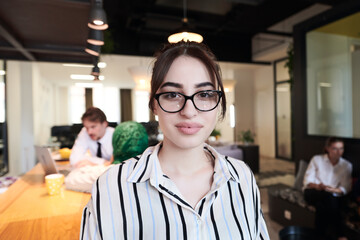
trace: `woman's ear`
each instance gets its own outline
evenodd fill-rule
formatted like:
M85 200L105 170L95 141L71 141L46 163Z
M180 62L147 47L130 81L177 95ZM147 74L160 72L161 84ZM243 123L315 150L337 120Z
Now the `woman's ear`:
M154 115L158 115L157 111L158 113L158 105L154 103L153 109L153 113Z

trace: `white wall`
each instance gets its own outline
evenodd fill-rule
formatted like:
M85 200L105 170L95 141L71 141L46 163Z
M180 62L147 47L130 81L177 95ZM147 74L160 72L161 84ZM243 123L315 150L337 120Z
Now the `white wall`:
M234 142L234 133L235 129L230 127L230 105L235 103L234 95L234 91L232 91L226 93L227 108L225 117L221 120L219 120L215 128L221 132L221 141L230 143L233 142ZM219 115L221 112L222 111L219 111Z
M275 123L274 92L273 73L272 66L268 66L257 70L254 73L254 110L255 108L254 117L255 130L256 136L256 140L260 147L260 155L268 157L275 157Z
M48 143L51 134L50 132L51 126L55 125L56 122L57 108L55 103L57 99L57 88L52 82L47 80L42 77L39 68L39 64L33 62L33 68L38 70L36 72L37 74L33 76L33 99L34 129L34 140L36 145L43 145ZM66 104L66 102L61 102L61 104Z
M37 69L33 69L33 63L29 62L8 61L7 70L7 87L6 85L7 103L8 138L9 148L9 171L8 175L18 175L24 173L29 170L35 165L34 142L33 119L33 102L32 98L33 94L32 90L33 84L33 77L37 75Z
M255 109L254 100L254 74L253 70L242 69L235 71L234 77L237 82L235 88L235 94L236 124L235 128L236 134L236 139L240 141L240 135L241 131L245 131L250 129L253 133L255 129L254 113Z

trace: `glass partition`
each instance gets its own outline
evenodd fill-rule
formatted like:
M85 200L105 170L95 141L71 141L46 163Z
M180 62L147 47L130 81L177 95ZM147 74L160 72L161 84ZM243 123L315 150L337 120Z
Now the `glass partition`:
M274 67L275 76L275 104L276 102L275 110L276 116L275 120L276 126L276 157L279 158L290 160L292 155L291 143L291 88L290 77L288 73L288 69L284 67L287 59L276 61Z
M353 138L360 138L360 71L358 66L360 65L360 38L358 26L358 22L360 22L360 12L349 16L308 32L306 35L306 54L307 94L307 131L309 135L333 136Z
M5 92L6 80L6 68L5 61L1 60L0 61L0 177L8 172L8 168L7 139L7 135L6 114L6 109L5 102L6 96Z

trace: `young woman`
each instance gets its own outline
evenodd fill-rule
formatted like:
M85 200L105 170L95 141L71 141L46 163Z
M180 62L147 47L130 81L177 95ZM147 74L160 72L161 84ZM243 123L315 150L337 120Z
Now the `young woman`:
M159 117L159 124L164 136L163 140L158 146L147 148L141 156L130 159L112 167L97 180L93 187L92 198L84 210L80 239L223 239L269 239L260 204L260 195L252 172L244 162L221 155L205 142L214 128L218 117L225 115L226 103L219 67L215 61L215 57L205 45L192 42L181 42L165 46L157 56L153 69L149 107Z

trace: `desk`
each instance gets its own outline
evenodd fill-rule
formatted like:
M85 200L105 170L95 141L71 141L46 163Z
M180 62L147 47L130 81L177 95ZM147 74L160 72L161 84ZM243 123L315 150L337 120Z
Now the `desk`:
M36 166L13 184L9 188L6 192L0 195L0 239L9 239L13 240L20 239L24 239L29 240L34 239L39 240L44 239L79 239L81 219L83 209L89 200L91 196L90 194L71 191L63 189L61 194L56 196L48 196L44 181L44 171L39 163Z

